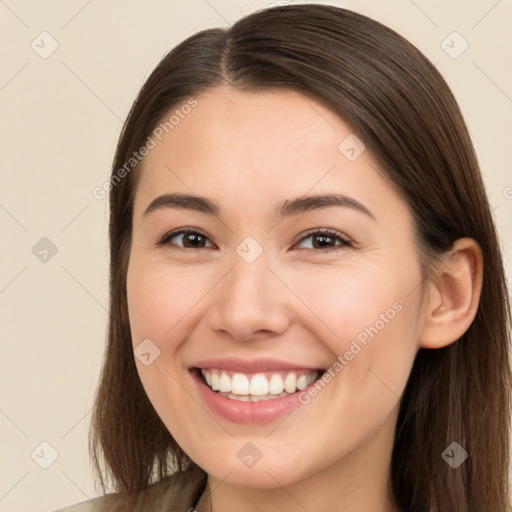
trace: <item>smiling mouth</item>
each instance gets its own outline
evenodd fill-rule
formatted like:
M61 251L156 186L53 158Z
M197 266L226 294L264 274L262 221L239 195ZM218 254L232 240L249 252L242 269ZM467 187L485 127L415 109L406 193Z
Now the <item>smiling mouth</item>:
M195 368L204 384L217 394L233 400L254 402L265 401L287 396L301 391L312 384L322 376L325 370L284 370L255 373L251 374L212 368L205 369Z

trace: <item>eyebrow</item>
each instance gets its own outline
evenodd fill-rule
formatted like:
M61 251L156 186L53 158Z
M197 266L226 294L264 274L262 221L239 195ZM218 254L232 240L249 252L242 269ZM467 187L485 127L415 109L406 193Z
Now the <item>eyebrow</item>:
M358 201L348 196L341 194L330 193L326 194L300 197L292 200L285 200L277 206L276 211L278 217L282 218L305 213L311 211L334 206L348 208L361 212L375 221L376 219L372 212L368 208ZM153 199L143 214L143 218L155 211L169 208L190 210L214 216L219 216L220 212L219 206L213 201L207 198L193 195L179 193L163 194Z

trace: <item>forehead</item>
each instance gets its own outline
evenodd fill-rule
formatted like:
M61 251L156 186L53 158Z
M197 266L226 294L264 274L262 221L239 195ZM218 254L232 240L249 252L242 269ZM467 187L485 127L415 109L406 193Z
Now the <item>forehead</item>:
M381 188L380 194L395 194L376 171L377 165L366 150L358 158L351 160L343 152L344 142L354 137L349 126L336 114L315 100L294 91L281 89L252 92L242 91L222 85L195 97L197 104L180 117L177 123L163 135L143 161L143 169L136 196L135 210L139 212L157 195L176 191L216 197L219 203L250 209L254 207L261 212L262 200L273 203L308 193L342 192L361 199L375 194ZM177 105L162 120L168 119L181 106Z
M254 92L241 91L230 87L222 86L211 90L197 97L197 104L172 130L175 145L187 144L192 135L198 149L213 151L217 148L235 155L239 151L251 151L250 155L256 152L267 152L285 147L296 150L319 146L336 150L336 142L340 134L351 132L340 118L314 100L294 91L277 89Z

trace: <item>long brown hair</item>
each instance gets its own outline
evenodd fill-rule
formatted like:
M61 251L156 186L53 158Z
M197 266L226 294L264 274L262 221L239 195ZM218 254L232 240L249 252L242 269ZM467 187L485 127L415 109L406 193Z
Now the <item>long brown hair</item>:
M185 471L194 464L180 448L156 413L140 382L134 360L127 309L126 280L131 241L133 204L140 164L124 173L118 172L145 143L157 124L170 110L216 85L227 84L249 92L278 87L294 90L323 103L342 118L365 144L383 173L405 199L413 215L418 253L427 280L428 266L458 238L472 237L481 245L484 261L483 287L478 312L467 332L456 342L442 349L419 349L401 401L390 469L390 490L400 510L418 512L509 511L509 444L511 380L509 353L510 306L498 240L474 149L457 102L439 72L416 48L391 29L358 13L328 5L305 4L261 10L242 18L229 29L208 29L193 35L169 52L145 82L127 117L117 146L110 185L110 293L108 337L99 386L96 394L90 434L90 449L94 467L104 492L109 478L118 493L134 493L177 470ZM455 470L440 455L454 441L468 452L468 459Z

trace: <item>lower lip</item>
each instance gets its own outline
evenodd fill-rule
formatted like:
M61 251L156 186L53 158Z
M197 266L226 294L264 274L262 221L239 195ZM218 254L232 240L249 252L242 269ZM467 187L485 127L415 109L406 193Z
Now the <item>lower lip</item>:
M209 408L218 416L228 421L239 424L262 424L274 421L290 413L295 409L302 405L298 398L299 392L294 393L286 396L258 402L242 401L228 398L217 393L204 383L198 369L191 369L190 373L198 388L200 395ZM307 391L309 386L301 392ZM309 385L314 386L316 381Z

